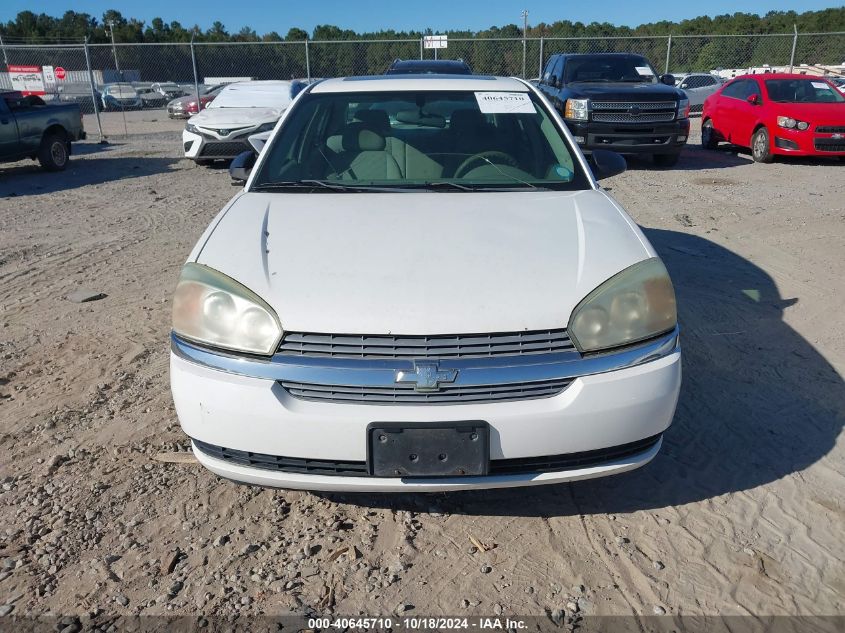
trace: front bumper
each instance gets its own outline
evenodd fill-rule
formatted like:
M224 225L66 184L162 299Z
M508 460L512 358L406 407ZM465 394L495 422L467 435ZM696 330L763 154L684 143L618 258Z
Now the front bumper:
M834 157L845 156L845 126L829 126L841 131L835 133L818 131L819 127L823 129L828 126L815 126L810 130L787 129L779 127L774 128L771 148L773 153L785 156L815 156L819 157L830 156Z
M247 134L224 140L205 137L205 136L184 130L182 134L183 146L186 158L205 160L223 159L230 160L245 151L254 151L247 139Z
M466 383L530 379L541 380L556 376L573 378L567 389L551 397L502 402L442 405L382 405L309 401L293 396L279 382L283 379L342 384L392 381L396 370L388 363L356 371L344 366L331 367L305 359L252 360L204 350L173 337L171 359L171 386L179 420L186 434L196 441L193 449L200 462L217 474L230 479L267 486L321 490L400 491L437 491L530 485L563 482L624 472L648 463L660 448L659 436L672 423L682 376L677 330L654 341L620 352L587 358L546 355L512 367L463 367L459 380ZM606 451L606 461L587 460L562 469L496 474L477 477L413 478L386 478L344 473L322 474L263 467L225 458L225 451L256 454L276 460L367 463L366 427L373 422L451 422L480 419L489 423L491 465L511 460ZM608 449L636 444L650 438L654 440L637 451L617 452ZM204 444L224 450L201 449Z
M652 154L680 152L688 139L690 126L689 119L682 119L660 124L616 124L587 121L580 122L567 119L566 124L582 151L588 151L596 149L606 149L625 154L647 153Z

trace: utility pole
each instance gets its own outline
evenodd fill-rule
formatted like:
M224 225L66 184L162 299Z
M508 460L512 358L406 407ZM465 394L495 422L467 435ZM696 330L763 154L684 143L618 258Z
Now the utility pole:
M106 22L109 27L110 36L112 45L114 59L117 73L120 75L121 81L123 78L119 65L115 42L114 31L115 22L112 20L110 20Z
M522 75L523 79L527 79L526 75L527 71L526 67L527 51L527 21L529 13L528 9L524 9L521 14L521 16L523 19L523 44Z

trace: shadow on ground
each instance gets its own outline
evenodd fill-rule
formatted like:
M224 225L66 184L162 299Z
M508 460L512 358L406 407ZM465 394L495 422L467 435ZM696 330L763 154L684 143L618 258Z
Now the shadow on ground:
M714 150L707 150L696 144L690 144L685 147L677 164L672 167L660 167L655 165L650 155L632 155L626 156L627 165L629 170L648 171L698 171L704 169L723 169L752 164L753 160L748 149L730 145L723 144ZM780 163L842 169L842 162L836 157L776 157L775 162ZM767 165L761 165L760 169L765 169Z
M114 145L83 144L74 148L74 155L65 171L61 172L48 172L42 169L37 161L23 161L0 167L0 199L12 197L53 193L90 185L146 176L167 171L181 159L166 157L117 156L112 152Z
M704 238L673 231L649 229L644 230L671 272L678 297L684 359L684 382L675 421L665 435L661 453L646 467L618 476L554 486L427 495L325 495L337 501L410 510L489 515L534 516L617 513L660 508L699 501L768 484L813 465L832 449L844 423L845 385L842 378L812 345L782 320L783 311L801 298L781 297L773 280L755 264Z

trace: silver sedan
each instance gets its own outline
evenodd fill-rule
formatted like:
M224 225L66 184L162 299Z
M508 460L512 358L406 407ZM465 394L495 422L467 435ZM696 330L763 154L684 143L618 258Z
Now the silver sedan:
M701 113L704 101L709 96L717 91L722 84L722 82L719 77L708 73L692 73L676 77L676 85L687 94L690 104L690 113Z

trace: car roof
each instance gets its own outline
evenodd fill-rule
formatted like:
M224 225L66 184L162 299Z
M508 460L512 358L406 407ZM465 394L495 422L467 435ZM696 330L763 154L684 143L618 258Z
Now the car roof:
M569 58L586 57L625 57L632 56L645 58L645 55L633 52L604 52L600 53L560 53L556 55Z
M324 80L314 85L312 93L372 92L430 90L431 91L494 91L527 92L531 89L523 82L516 78L498 77L479 75L434 74L399 74L393 75L359 76Z
M293 82L288 80L255 80L253 81L243 81L226 84L226 88L235 91L243 91L270 92L289 91Z
M463 68L468 67L467 63L462 60L400 60L396 59L391 65L391 67L434 67L438 66L451 67L458 67Z
M765 80L770 79L797 79L820 80L828 79L828 77L793 73L751 73L734 77L738 79L761 78Z

